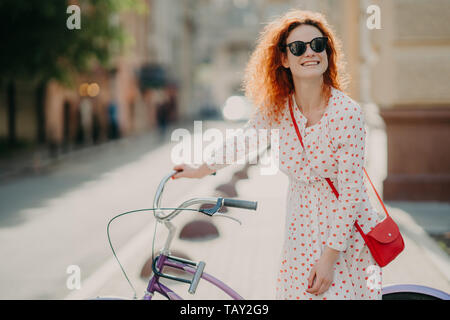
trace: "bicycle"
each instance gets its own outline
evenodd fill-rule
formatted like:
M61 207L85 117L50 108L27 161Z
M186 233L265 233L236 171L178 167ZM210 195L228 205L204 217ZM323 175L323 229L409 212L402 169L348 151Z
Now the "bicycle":
M244 298L226 284L213 276L204 272L205 262L202 261L196 262L170 255L170 246L175 234L176 228L171 221L174 218L183 210L195 211L203 213L211 217L216 216L228 218L236 221L240 223L239 219L217 212L224 206L252 210L256 210L258 202L243 200L218 197L198 198L193 198L183 202L178 208L160 208L161 200L164 189L167 182L177 171L172 171L162 179L156 191L153 203L153 208L147 209L136 210L120 214L111 219L108 224L108 239L110 239L109 234L109 225L115 219L126 214L141 211L153 211L156 220L154 237L153 238L153 247L156 233L156 227L160 222L167 228L169 232L163 248L158 256L154 257L153 249L152 250L152 267L153 273L149 280L147 287L142 298L144 300L151 300L156 293L160 294L164 297L170 300L182 300L182 298L172 290L160 282L160 278L164 278L189 284L188 292L194 295L201 279L206 280L224 292L231 298L235 300L243 300ZM382 300L450 300L450 295L442 291L425 286L413 285L392 285L382 289ZM191 280L163 273L164 267L171 267L182 271L192 276ZM116 255L110 240L109 240L112 251L126 279L134 292L134 299L137 299L137 294L126 273ZM213 207L205 209L193 209L187 207L203 204L214 205ZM98 297L94 300L122 300L127 298L115 297ZM168 214L164 214L163 210L173 210Z
M153 208L136 210L120 214L111 219L108 224L108 239L110 239L109 234L109 225L115 219L126 214L142 211L147 211L152 210L157 221L155 225L155 233L153 239L153 248L157 224L161 223L169 230L164 246L161 250L159 255L155 257L152 249L152 265L153 275L150 277L147 288L142 299L150 301L156 292L170 300L181 300L182 298L169 288L160 282L160 278L164 278L176 281L190 284L188 293L195 294L200 279L208 281L227 294L233 299L240 300L244 299L239 294L217 278L204 272L205 262L202 261L196 262L170 255L170 246L176 232L176 228L171 221L183 210L195 211L203 213L211 217L224 217L241 223L238 219L218 212L224 206L252 210L256 210L258 202L245 200L216 197L193 198L183 202L178 208L160 208L161 200L165 185L177 171L173 170L163 178L157 188L153 203ZM164 267L171 267L192 275L191 280L163 273ZM118 259L112 246L111 241L109 241L113 254L120 266L124 275L134 292L135 290ZM213 205L213 207L205 209L190 209L187 207L204 204L209 205ZM118 297L98 297L94 300L121 300L126 298ZM163 210L173 210L169 213L164 215ZM136 300L136 292L134 298Z

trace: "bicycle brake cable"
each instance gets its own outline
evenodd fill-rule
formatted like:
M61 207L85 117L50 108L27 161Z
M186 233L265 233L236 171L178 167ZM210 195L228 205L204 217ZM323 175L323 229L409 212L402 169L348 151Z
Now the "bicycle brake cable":
M128 277L123 267L118 258L114 249L110 238L109 229L111 222L117 218L126 215L139 212L152 211L157 210L156 208L149 208L147 209L142 209L134 210L122 213L117 215L110 219L107 225L107 233L108 241L114 257L119 265L122 272L132 290L134 294L133 299L137 299L137 293L135 288ZM194 211L199 212L199 209L187 208L158 208L158 210L178 210ZM155 226L152 245L152 262L154 258L154 244L156 233L157 225L160 221L156 221Z

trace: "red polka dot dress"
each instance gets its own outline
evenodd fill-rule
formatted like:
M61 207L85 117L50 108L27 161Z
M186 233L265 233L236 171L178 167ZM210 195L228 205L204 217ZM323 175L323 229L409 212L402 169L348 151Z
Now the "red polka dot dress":
M224 143L225 151L216 149L206 161L207 165L215 171L230 163L223 160L232 153L243 155L254 147L255 139L251 139L255 131L250 129L279 129L279 143L272 142L272 148L278 148L278 168L288 176L289 182L287 193L284 241L277 278L276 299L381 299L381 271L371 255L363 239L354 226L355 219L366 234L380 221L378 213L370 204L364 181L365 129L362 108L344 93L332 87L331 96L321 120L311 126L306 127L307 119L296 105L294 98L293 112L305 149L301 145L294 128L287 103L281 116L270 127L261 114L255 114L246 125L243 132L250 148L230 147L229 139ZM307 293L308 279L311 269L321 256L325 246L341 251L339 258L335 264L333 282L325 293L317 295ZM325 179L330 178L339 193L338 200Z

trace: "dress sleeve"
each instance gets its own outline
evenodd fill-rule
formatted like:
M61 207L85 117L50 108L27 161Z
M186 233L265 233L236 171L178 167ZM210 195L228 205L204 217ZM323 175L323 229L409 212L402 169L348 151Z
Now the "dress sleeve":
M217 147L214 148L210 154L206 156L205 163L210 169L216 171L234 163L245 163L247 157L252 158L259 154L270 145L271 134L266 116L255 110L254 110L251 117L243 127L231 131L231 135L227 134L225 138L224 142L219 142Z
M337 189L339 196L337 209L330 213L334 216L327 242L329 247L339 251L345 251L348 245L349 238L358 213L360 213L362 208L362 198L364 183L364 175L365 135L364 115L360 106L356 104L351 104L348 109L339 116L335 118L338 146L338 150L336 156L338 168L337 181Z

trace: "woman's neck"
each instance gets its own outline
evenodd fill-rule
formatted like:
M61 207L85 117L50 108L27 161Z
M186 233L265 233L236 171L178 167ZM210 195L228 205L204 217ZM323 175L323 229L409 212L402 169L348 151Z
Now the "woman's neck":
M323 76L318 78L310 79L302 79L297 81L294 78L294 85L295 91L294 96L297 103L301 110L305 114L309 114L313 113L317 109L321 109L323 104L323 91L322 93L323 85Z

